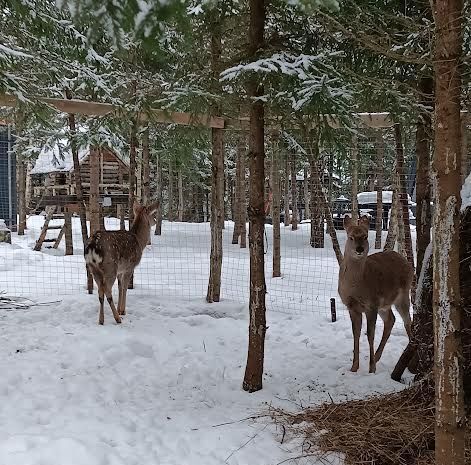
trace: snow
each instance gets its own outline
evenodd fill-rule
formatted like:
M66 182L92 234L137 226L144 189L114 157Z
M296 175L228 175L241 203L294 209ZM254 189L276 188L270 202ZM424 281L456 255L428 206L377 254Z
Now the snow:
M467 207L471 206L471 174L466 178L461 190L461 211L464 211Z
M43 147L39 154L31 173L32 174L45 174L53 172L68 172L72 170L73 166L73 162L72 153L68 145L68 141L64 139L52 147ZM79 163L89 154L89 147L79 148Z
M366 336L362 335L360 372L350 373L352 345L351 323L339 304L337 323L329 322L329 296L336 297L337 269L329 240L324 250L309 248L309 225L301 225L296 233L282 227L282 278L272 279L267 272L267 330L264 390L250 395L241 389L246 358L248 319L248 251L231 244L232 224L227 222L224 232L223 301L208 305L204 299L208 276L209 228L207 224L163 223L163 236L152 236L153 245L146 248L135 278L136 288L128 292L128 312L121 325L116 325L107 306L104 326L98 326L98 299L84 290L83 252L80 248L78 221L74 217L75 256L63 257L63 248L31 251L43 219L30 217L26 237L12 236L12 245L0 244L0 268L4 262L8 268L0 285L11 295L27 295L43 302L59 301L48 306L0 312L2 349L0 391L0 463L11 465L81 465L188 464L273 465L300 454L301 444L291 437L280 443L282 434L265 414L270 405L295 411L302 406L355 398L401 389L405 386L392 381L389 375L408 340L399 318L375 374L368 374L368 346ZM266 259L268 271L271 266L271 229L267 226L269 245ZM115 227L117 219L107 219L107 228ZM382 322L377 323L377 341L382 331ZM342 247L345 241L344 232L338 232Z

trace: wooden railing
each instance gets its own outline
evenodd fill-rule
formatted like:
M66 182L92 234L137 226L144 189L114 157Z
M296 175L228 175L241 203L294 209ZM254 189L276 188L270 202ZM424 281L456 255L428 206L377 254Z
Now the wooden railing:
M33 186L33 193L36 198L44 194L53 196L58 195L75 195L75 185L54 185L50 186ZM103 194L124 193L128 193L128 184L103 184L99 184L100 193ZM89 191L90 183L82 183L82 186Z

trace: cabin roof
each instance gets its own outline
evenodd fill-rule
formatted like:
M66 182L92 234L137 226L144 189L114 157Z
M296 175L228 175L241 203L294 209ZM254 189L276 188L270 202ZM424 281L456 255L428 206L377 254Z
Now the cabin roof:
M72 153L67 141L68 140L62 140L51 148L52 147L45 147L41 150L33 168L31 171L31 175L40 174L47 174L57 172L63 172L65 173L73 171L73 162ZM90 146L80 147L78 152L80 165L84 162L90 153ZM126 166L128 166L128 162L120 156L113 150L109 148L107 149L122 163Z

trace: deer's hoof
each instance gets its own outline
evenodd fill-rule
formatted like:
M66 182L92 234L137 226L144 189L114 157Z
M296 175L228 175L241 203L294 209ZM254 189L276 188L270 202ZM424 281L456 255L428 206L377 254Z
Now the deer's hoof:
M120 317L119 319L116 319L116 322L117 324L121 324L122 321Z
M103 320L99 320L98 324L100 325L104 325L104 321Z
M357 366L352 366L350 371L355 373L356 372L357 372L359 367Z
M376 365L372 366L370 366L369 371L369 373L375 373L376 371Z
M119 313L119 315L126 315L126 311L124 310L120 310Z

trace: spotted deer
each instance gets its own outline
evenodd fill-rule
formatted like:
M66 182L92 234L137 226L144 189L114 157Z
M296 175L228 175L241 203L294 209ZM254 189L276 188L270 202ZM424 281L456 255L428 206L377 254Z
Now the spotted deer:
M344 220L344 225L347 235L343 262L341 264L339 274L338 292L350 315L354 342L352 372L356 372L359 367L359 342L362 325L362 313L366 313L367 325L367 334L370 352L369 372L373 374L376 370L376 364L380 359L395 322L395 317L390 306L394 305L402 317L409 340L411 335L410 298L410 289L412 284L414 271L412 267L404 257L395 251L386 251L368 255L369 247L368 237L369 219L364 215L357 224L347 215ZM378 312L384 323L384 328L382 338L377 350L374 353L374 338Z
M90 238L84 251L85 261L91 272L98 287L98 293L100 305L99 318L99 324L104 325L104 298L105 294L116 322L121 323L121 315L126 315L126 296L129 283L134 270L139 263L150 236L150 231L155 222L154 215L159 206L158 202L145 207L134 202L134 221L129 231L120 230L116 231L97 231ZM118 279L119 295L118 308L115 307L112 295L112 288L117 277Z

